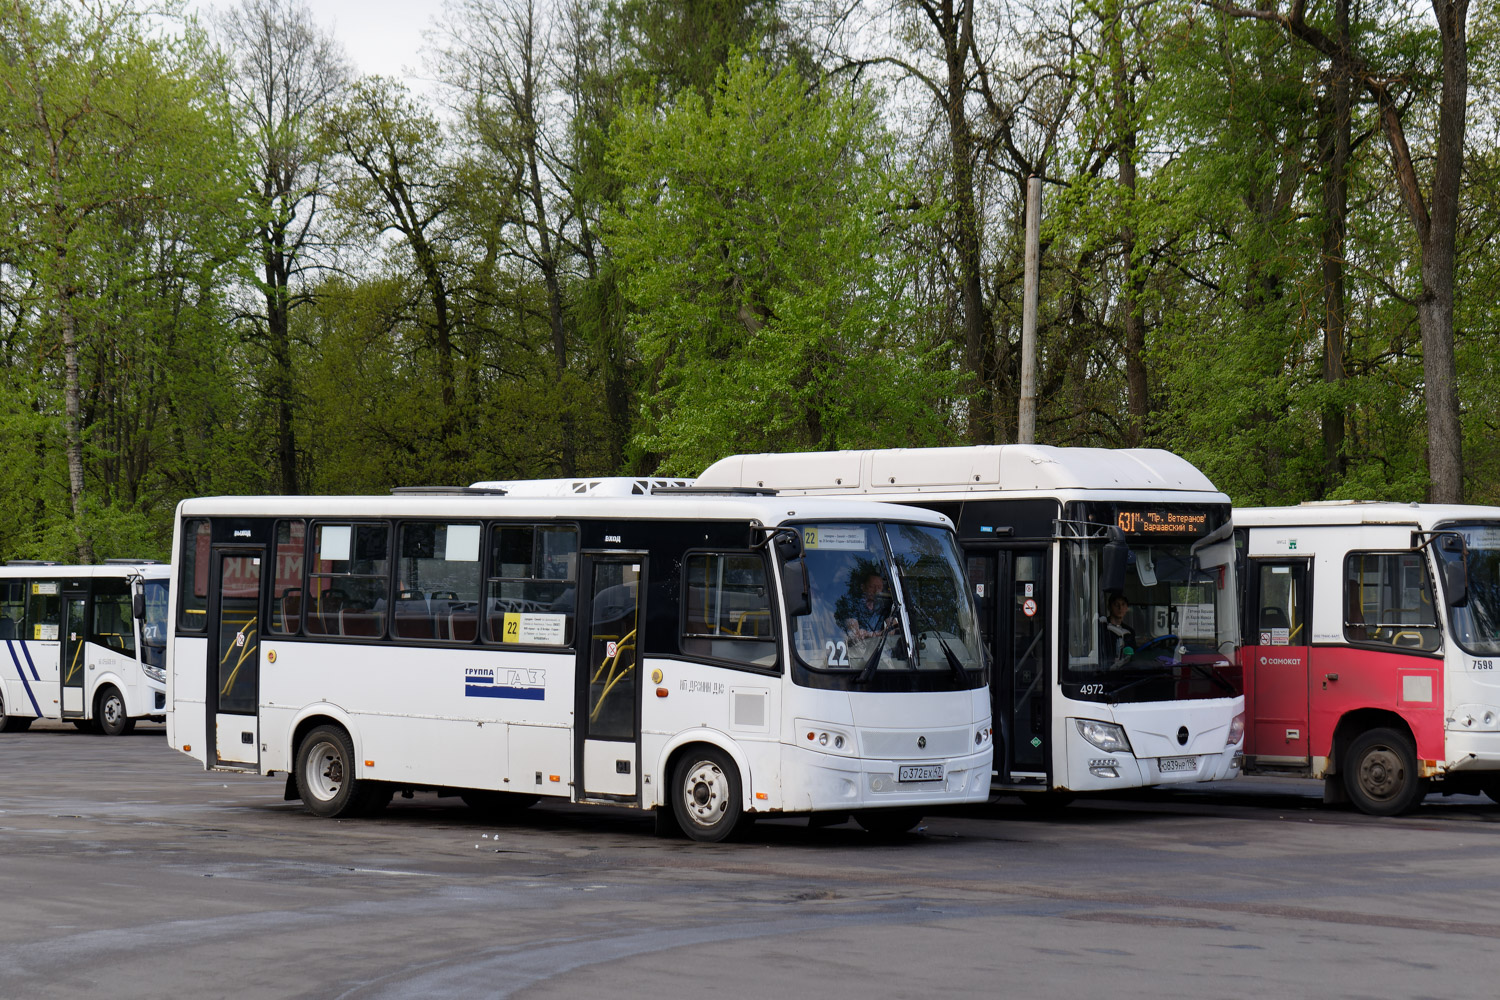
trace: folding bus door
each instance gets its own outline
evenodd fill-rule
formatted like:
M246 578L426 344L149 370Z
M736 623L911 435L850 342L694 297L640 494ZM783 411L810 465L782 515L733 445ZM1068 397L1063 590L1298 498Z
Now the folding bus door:
M211 553L208 631L209 643L206 686L207 738L216 749L216 764L238 764L253 768L258 764L258 699L260 662L259 637L261 622L261 583L265 552L264 548L240 546L213 546Z
M87 674L88 594L82 585L65 585L62 596L63 627L61 632L59 674L61 690L60 717L66 719L81 719L87 715L85 700Z
M1266 764L1301 765L1309 756L1309 669L1310 650L1309 559L1250 559L1247 615L1247 647L1241 652L1247 711L1246 753Z
M638 800L640 689L638 665L645 590L645 555L584 555L581 577L589 586L578 607L578 663L577 752L580 758L576 773L582 776L580 797L616 801Z
M968 575L979 616L982 637L992 656L991 689L993 719L1001 734L996 744L995 779L1000 786L1050 788L1049 747L1050 740L1051 684L1048 662L1047 548L988 551L969 549L966 553Z

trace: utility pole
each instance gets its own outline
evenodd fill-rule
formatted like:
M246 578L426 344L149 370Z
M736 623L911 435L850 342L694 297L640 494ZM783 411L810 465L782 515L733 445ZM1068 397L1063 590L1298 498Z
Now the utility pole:
M1026 223L1019 411L1017 441L1021 444L1035 444L1036 392L1036 326L1038 291L1039 253L1039 234L1042 182L1040 177L1033 175L1027 181Z

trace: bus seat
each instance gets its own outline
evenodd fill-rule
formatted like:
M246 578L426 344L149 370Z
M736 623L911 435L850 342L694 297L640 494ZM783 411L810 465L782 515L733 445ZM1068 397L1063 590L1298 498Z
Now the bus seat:
M477 606L471 603L459 603L454 606L447 619L448 625L446 638L458 642L471 642L476 638L478 625L478 617Z
M281 628L284 633L295 633L300 630L301 620L301 606L302 594L300 588L293 587L285 590L281 597Z
M393 626L394 634L402 638L419 639L437 639L438 632L426 599L419 596L408 597L407 594L416 592L402 592L402 597L395 602Z
M17 627L14 620L6 616L0 616L0 639L13 639L17 638Z
M356 606L339 610L340 635L354 637L378 637L383 633L384 619L383 612L370 610Z

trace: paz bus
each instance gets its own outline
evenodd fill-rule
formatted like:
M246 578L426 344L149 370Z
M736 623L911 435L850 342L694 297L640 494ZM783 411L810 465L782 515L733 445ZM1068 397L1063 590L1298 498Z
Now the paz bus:
M716 842L755 817L784 813L850 818L876 833L908 830L931 808L987 800L993 740L984 656L951 522L934 512L837 500L788 500L759 492L542 495L535 485L511 484L360 497L201 498L180 503L175 526L177 597L169 625L167 732L172 745L211 769L287 775L287 794L319 816L347 816L379 810L397 792L436 791L488 812L525 807L543 798L654 809L659 830ZM888 582L881 636L854 640L844 629L845 606L873 574Z
M122 560L94 566L69 566L37 562L11 562L0 567L0 640L6 649L0 655L0 731L26 731L37 718L68 720L82 730L117 736L131 731L139 719L162 721L166 709L164 671L170 567L150 561Z
M1235 509L1234 516L1243 563L1246 639L1242 653L1249 720L1245 747L1247 771L1325 779L1325 801L1348 801L1369 814L1394 815L1413 807L1428 790L1500 797L1500 507L1338 501L1309 503L1293 507Z
M1238 620L1229 499L1190 463L1166 451L1002 445L990 446L734 456L717 462L695 480L699 486L776 488L782 496L847 496L912 504L946 514L956 524L985 645L992 657L993 714L998 721L994 787L1033 801L1064 801L1070 793L1225 779L1238 773L1245 707L1235 666Z

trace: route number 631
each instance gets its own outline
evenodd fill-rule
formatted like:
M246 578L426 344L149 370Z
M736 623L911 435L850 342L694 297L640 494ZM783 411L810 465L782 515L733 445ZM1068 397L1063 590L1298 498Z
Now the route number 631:
M827 653L827 665L831 667L847 667L849 662L846 642L829 640L825 645Z

